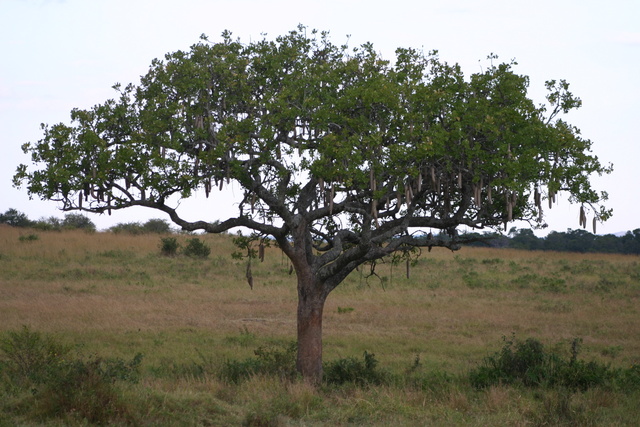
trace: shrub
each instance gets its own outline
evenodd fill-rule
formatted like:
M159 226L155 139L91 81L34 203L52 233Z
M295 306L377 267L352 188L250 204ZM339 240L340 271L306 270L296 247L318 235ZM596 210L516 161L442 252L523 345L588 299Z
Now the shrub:
M19 241L24 242L26 242L35 241L39 239L39 236L36 234L31 233L33 234L23 235L22 235L19 237Z
M640 365L634 364L628 369L622 369L618 371L614 381L617 387L618 388L624 390L636 390L640 389Z
M38 402L38 406L42 412L39 416L58 417L63 415L88 422L92 424L113 424L114 420L128 420L130 416L127 404L121 397L120 393L115 384L115 380L123 380L136 383L138 379L138 367L142 359L142 355L138 354L129 363L119 359L110 359L93 358L87 361L80 359L65 361L57 366L51 373L35 396Z
M343 358L327 363L324 369L324 379L326 383L334 385L341 385L347 383L362 385L372 384L377 385L386 383L390 376L385 372L377 369L378 362L375 358L375 354L365 351L363 355L363 360L359 360L355 358Z
M37 221L33 224L33 227L39 230L46 231L62 231L62 221L58 218L52 216L48 218L42 218Z
M138 369L143 357L139 352L129 363L119 358L107 359L93 357L88 363L82 359L75 360L69 357L71 347L60 343L48 336L44 336L38 332L32 332L29 327L25 326L19 331L9 331L6 336L0 340L0 350L2 354L0 361L6 376L23 385L27 383L38 384L56 382L68 372L80 367L85 366L81 369L95 369L106 381L125 380L131 382L138 382Z
M0 362L6 380L5 384L20 387L43 382L52 369L56 369L70 351L70 347L59 344L49 337L43 337L40 333L31 331L29 327L25 326L19 331L9 331L5 337L0 340L0 349L1 353Z
M167 237L165 238L161 238L160 249L162 254L166 256L175 256L177 253L179 246L180 246L176 238L172 237Z
M77 214L71 213L72 214L67 214L62 222L63 228L77 229L81 229L89 231L95 231L96 227L94 223L86 216L81 214Z
M542 344L537 340L530 338L523 342L519 341L508 340L503 336L504 346L500 351L484 359L483 365L471 371L470 376L471 383L477 388L481 388L496 384L507 384L520 383L526 386L536 386L548 384L558 358L553 355L546 354Z
M205 258L209 256L211 249L204 242L197 238L193 238L188 240L186 245L183 250L183 254L187 256L194 257Z
M125 233L134 235L138 235L150 233L163 234L171 233L170 225L167 221L160 219L151 219L143 224L139 222L119 223L109 228L110 231L117 234L121 233Z
M502 350L484 359L483 364L470 372L469 377L473 386L477 388L483 388L498 384L519 384L529 387L557 387L583 391L595 386L616 386L623 389L632 389L640 386L640 378L634 377L634 368L614 370L609 365L593 361L587 362L578 359L579 349L582 339L573 339L571 346L571 356L568 360L556 354L545 351L544 346L537 340L530 338L524 341L511 340L503 339L505 343Z
M93 357L87 359L69 357L71 347L60 344L51 338L32 331L26 326L20 331L7 333L6 337L0 340L0 349L2 353L0 360L0 372L8 392L23 390L30 391L28 399L34 403L19 406L24 410L32 410L32 415L39 419L49 417L73 419L84 423L97 424L111 424L115 421L131 421L127 404L121 399L119 391L116 386L116 381L138 382L139 376L139 366L142 360L142 354L137 354L130 362L118 358L108 359Z
M255 350L254 353L260 362L262 373L277 376L281 378L293 378L297 375L296 366L297 342L291 342L280 347L262 346Z
M27 215L12 208L9 208L4 214L0 214L0 223L8 224L8 225L16 227L29 227L33 225L32 221L28 219Z
M144 234L144 229L142 225L138 222L132 222L128 223L119 223L114 226L110 227L108 230L116 234L125 233L129 234L136 235Z
M166 234L171 231L170 225L166 220L160 219L149 219L142 227L143 231L147 233Z

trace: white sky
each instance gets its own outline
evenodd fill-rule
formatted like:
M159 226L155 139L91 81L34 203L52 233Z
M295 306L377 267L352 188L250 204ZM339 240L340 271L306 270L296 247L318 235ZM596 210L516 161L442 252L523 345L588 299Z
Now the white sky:
M11 179L18 164L31 160L21 150L21 144L41 139L40 123L68 122L71 108L89 108L117 95L110 87L115 83L138 83L153 59L177 50L188 50L204 32L215 43L225 28L245 42L284 34L301 23L311 28L330 31L333 43L345 43L349 34L351 47L369 41L389 60L398 46L439 50L441 58L461 65L466 75L480 71L490 53L497 53L502 61L517 60L516 72L531 76L530 96L538 103L544 102L544 80L567 79L573 93L583 99L583 107L564 118L581 129L584 137L594 141L594 153L605 163L614 163L614 174L594 180L597 188L607 190L611 196L607 205L615 210L612 219L598 227L598 233L613 233L640 228L638 214L640 190L640 131L640 0L539 0L532 2L513 0L412 0L379 1L319 0L209 0L0 0L0 209L0 214L13 207L33 218L64 216L55 203L29 199L25 191L13 188ZM230 199L215 198L203 203L204 195L185 203L189 219L221 220ZM100 230L122 222L143 221L164 216L161 212L141 209L117 211L111 216L89 215ZM562 199L546 216L552 230L578 229L579 209Z

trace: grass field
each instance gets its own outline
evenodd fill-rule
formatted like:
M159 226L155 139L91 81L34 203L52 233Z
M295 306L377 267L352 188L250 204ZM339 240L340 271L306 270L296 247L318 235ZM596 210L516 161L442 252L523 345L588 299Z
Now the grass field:
M232 361L248 361L258 347L283 348L295 338L296 280L289 273L289 264L277 248L268 248L264 263L253 263L254 289L250 290L245 278L245 262L230 258L234 248L228 235L198 236L213 249L208 259L161 256L159 235L89 234L80 231L42 232L4 226L0 228L0 331L6 343L10 332L25 330L73 349L66 356L84 360L106 359L125 362L143 353L137 381L114 380L109 386L110 410L100 418L51 398L40 387L37 392L6 386L0 389L0 425L82 425L96 423L149 425L636 425L640 417L640 390L602 386L576 390L553 387L538 388L500 384L482 389L472 388L467 374L504 345L503 337L535 338L556 354L569 356L574 338L582 339L579 358L623 370L640 364L640 261L637 256L556 253L474 248L464 248L456 253L440 250L425 252L406 278L405 264L378 263L375 276L368 277L368 267L354 274L330 295L324 313L324 361L362 359L364 352L374 353L379 367L395 379L381 384L351 384L313 388L298 380L258 374L237 382L226 381L219 373ZM9 384L8 364L0 365L3 380ZM100 393L88 388L87 394L99 402ZM176 235L181 244L194 236ZM401 379L419 377L421 385Z

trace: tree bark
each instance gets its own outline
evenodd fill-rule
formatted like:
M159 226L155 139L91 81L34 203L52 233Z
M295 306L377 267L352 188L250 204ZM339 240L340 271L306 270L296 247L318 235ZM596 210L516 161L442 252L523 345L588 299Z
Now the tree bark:
M307 281L299 277L298 282L297 339L298 337L297 370L302 376L304 380L313 384L319 384L322 380L323 369L322 366L322 328L323 310L326 299L326 294L322 291L322 287L313 280Z

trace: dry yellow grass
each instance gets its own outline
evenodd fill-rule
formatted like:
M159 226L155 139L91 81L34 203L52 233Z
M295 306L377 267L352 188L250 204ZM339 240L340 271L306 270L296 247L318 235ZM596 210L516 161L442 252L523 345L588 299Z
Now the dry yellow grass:
M376 272L387 279L367 278L357 271L329 297L325 310L325 349L328 358L358 355L368 348L385 364L406 366L418 354L423 363L462 372L499 346L502 335L533 336L547 343L568 342L576 336L584 339L585 354L623 366L640 362L640 317L638 300L640 295L640 267L636 256L550 253L476 248L464 248L457 253L441 250L425 253L406 279L403 266L378 265ZM202 336L220 339L246 331L262 338L295 339L296 279L288 274L289 265L277 248L268 248L265 263L254 263L255 288L250 290L245 280L245 263L229 257L234 248L228 236L198 236L211 246L212 254L206 260L160 256L158 235L129 236L106 233L87 234L79 231L46 232L0 227L0 329L13 330L27 324L33 329L82 337L98 348L106 342L135 343L163 336L168 345L175 341L191 348L202 345ZM36 233L39 240L19 241L19 236ZM183 243L192 236L176 236Z
M213 250L208 259L161 256L158 235L129 236L76 231L48 232L0 227L0 333L28 325L33 330L52 334L64 343L81 345L81 353L129 360L138 352L144 353L141 383L121 385L124 396L145 423L163 425L431 425L636 425L638 395L601 389L569 394L556 390L530 390L509 386L495 386L483 391L472 390L461 378L484 357L502 347L501 336L532 337L567 353L574 337L585 339L581 359L594 359L624 368L640 363L640 264L637 256L587 255L467 248L455 253L438 249L424 255L406 278L404 267L381 262L376 269L381 278L366 278L367 267L353 274L329 297L325 309L325 360L354 356L361 359L364 350L374 353L382 368L394 372L399 380L414 367L415 379L425 375L424 389L409 382L367 387L314 388L303 382L283 381L271 376L255 376L234 386L214 375L226 360L241 361L253 356L255 347L294 340L296 304L295 276L289 275L289 264L277 248L268 248L265 263L253 263L254 289L250 290L245 278L245 261L232 260L230 254L234 249L229 236L200 236ZM0 413L0 424L28 424L15 409L29 407L33 395L27 390L19 401L4 403L11 413ZM194 236L175 235L182 244ZM37 233L37 240L19 239Z

